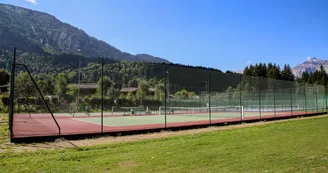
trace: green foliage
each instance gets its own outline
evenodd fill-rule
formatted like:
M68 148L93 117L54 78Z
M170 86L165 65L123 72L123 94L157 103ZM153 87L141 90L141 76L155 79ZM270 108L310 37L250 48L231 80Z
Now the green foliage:
M133 79L129 81L127 85L129 87L138 87L138 83L137 80Z
M74 85L68 85L68 89L66 93L66 94L75 98L77 97L78 93L78 88Z
M311 84L327 85L328 77L328 76L325 70L322 65L321 65L319 70L317 70L313 73L309 74L308 72L304 71L301 76L298 80L301 82L303 82Z
M9 83L10 76L8 72L4 69L0 69L0 86L3 85L5 85Z
M142 79L140 79L138 83L138 89L136 95L137 99L141 101L142 103L142 100L146 99L146 97L149 93L149 84L146 80Z
M81 83L97 83L101 77L101 59L97 58L92 58L69 54L58 54L54 55L17 51L17 62L25 64L33 75L47 74L52 77L56 76L60 73L64 73L67 77L69 83L78 83L78 71L81 71ZM149 87L155 87L161 80L163 83L164 75L164 65L151 63L141 62L117 61L110 59L104 59L104 67L103 65L104 74L115 84L115 88L119 89L124 86L133 87L138 87L138 82L142 79L147 80L149 84ZM230 80L230 78L234 78L239 79L239 74L234 74L224 75L221 71L202 67L194 67L175 64L166 65L169 73L169 79L170 83L175 84L170 86L170 92L174 93L189 86L193 86L193 91L197 94L203 90L204 86L204 79L208 79L209 71L211 71L211 78L220 80L212 80L211 85L213 89L221 88L225 88L232 85L234 87L238 85L238 80ZM0 57L0 61L10 58L10 54L6 54L4 57ZM18 74L21 68L17 68ZM227 82L219 82L223 80Z
M178 99L187 99L193 96L195 96L195 93L194 92L190 92L184 89L183 89L180 91L176 92L174 96Z
M163 100L165 96L165 87L163 83L160 83L156 85L155 88L155 98L158 100Z
M78 81L78 72L76 71L70 71L67 76L69 81L69 82L74 83L72 82Z
M294 80L294 76L292 72L291 67L289 65L285 65L283 70L281 72L281 79L283 80L292 81Z
M23 97L36 96L37 94L37 92L35 86L28 73L26 72L21 72L17 77L16 75L14 88L15 92L15 97Z
M115 100L119 97L120 93L120 91L116 88L113 86L111 87L110 87L107 93L107 94L111 99Z
M114 84L111 80L110 81L108 77L104 76L103 79L99 79L98 82L97 94L100 96L102 95L102 88L104 91L104 95L108 95L109 94L108 92L110 88L114 86Z
M54 93L55 86L53 77L51 75L45 74L40 74L36 76L36 78L37 84L41 91L43 95L53 95Z
M280 67L275 64L269 63L268 65L260 63L260 64L251 65L246 67L245 68L243 72L244 77L246 78L248 76L254 76L266 78L276 79L292 81L294 80L294 76L291 69L289 65L285 65L283 70L280 70Z
M0 112L2 112L7 113L8 111L8 105L7 103L7 107L5 103L3 103L3 100L1 96L0 98Z
M68 80L66 75L63 73L59 73L56 78L56 82L55 93L59 96L63 96L66 94L68 87L67 89L68 84Z
M8 107L9 105L9 96L7 96L1 95L0 97L0 101L4 107L5 106Z
M280 71L280 67L278 66L275 65L277 64L273 64L269 63L268 66L267 74L266 76L267 78L276 79L280 79L281 77Z
M138 90L140 90L146 95L150 94L149 93L149 90L150 86L148 82L149 81L144 80L140 80L138 83Z
M146 98L146 94L143 90L139 89L140 90L137 90L136 96L138 100L144 100Z
M103 93L105 97L108 97L114 100L118 99L120 95L119 89L115 88L115 83L107 77L104 77L103 80L103 84L101 79L98 80L98 82L97 95L100 96L102 95L102 88L104 89Z
M135 100L135 95L131 92L130 92L126 95L126 99L131 101Z
M194 92L188 92L188 96L189 98L192 97L196 96L196 93Z

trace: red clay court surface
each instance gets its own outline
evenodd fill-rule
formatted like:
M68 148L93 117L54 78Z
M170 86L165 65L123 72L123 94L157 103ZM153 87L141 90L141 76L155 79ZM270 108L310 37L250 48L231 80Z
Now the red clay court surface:
M58 136L59 132L58 128L53 120L50 115L44 115L32 116L30 119L29 116L25 114L15 114L13 121L13 139L17 138L15 139L30 137L39 137ZM61 135L93 134L101 133L101 125L75 120L70 117L55 117L61 129ZM225 123L236 123L241 122L241 118L226 118L222 119L214 119L210 121L208 120L184 122L167 123L166 128L183 127L202 125L218 124ZM144 130L157 129L164 129L166 125L163 123L161 124L149 124L145 125L123 126L103 126L103 133L118 132L124 132ZM278 118L289 118L303 115L316 114L313 112L302 112L298 111L291 114L290 112L272 114L260 117L259 116L249 117L245 117L243 120L244 122L258 120L266 120Z

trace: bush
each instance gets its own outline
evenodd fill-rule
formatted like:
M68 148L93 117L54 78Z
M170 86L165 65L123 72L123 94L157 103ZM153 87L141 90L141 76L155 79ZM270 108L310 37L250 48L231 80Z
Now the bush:
M0 100L0 112L4 113L8 113L8 106L5 106L2 100Z
M0 103L1 101L3 105L8 107L9 105L9 97L7 96L0 96Z

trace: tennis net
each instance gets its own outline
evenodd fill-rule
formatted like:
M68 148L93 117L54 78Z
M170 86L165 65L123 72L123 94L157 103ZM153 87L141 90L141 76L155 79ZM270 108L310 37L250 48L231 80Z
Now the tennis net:
M139 107L112 107L112 115L138 115L147 114L149 112L148 107L141 106Z
M203 115L207 116L209 113L209 112L213 113L228 112L241 112L243 116L243 106L220 106L218 107L178 107L167 107L166 110L166 114L169 115L180 114L199 115ZM164 106L160 106L159 109L159 113L160 115L164 115L165 114L165 110Z
M245 106L245 111L258 111L265 112L282 111L286 111L297 110L301 110L300 105L294 104L296 105L251 105Z

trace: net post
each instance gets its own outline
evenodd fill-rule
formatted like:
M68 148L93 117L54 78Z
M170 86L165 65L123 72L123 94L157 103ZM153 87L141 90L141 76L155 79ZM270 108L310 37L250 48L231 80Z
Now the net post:
M10 142L14 141L13 140L13 122L14 106L14 92L15 76L16 60L16 47L14 47L14 52L12 64L10 85L10 95L9 108L9 112L8 116L9 120L9 128Z
M103 79L104 78L103 71L104 61L103 63L104 58L102 58L101 61L101 84L102 82L101 91L102 91L101 94L101 133L103 133L103 112L104 102L103 104L104 99L103 94L104 93L103 89L104 91L103 86L104 86Z
M166 111L167 107L166 103L167 105L167 70L165 62L164 64L164 108L165 124L165 128L167 128L167 113Z

